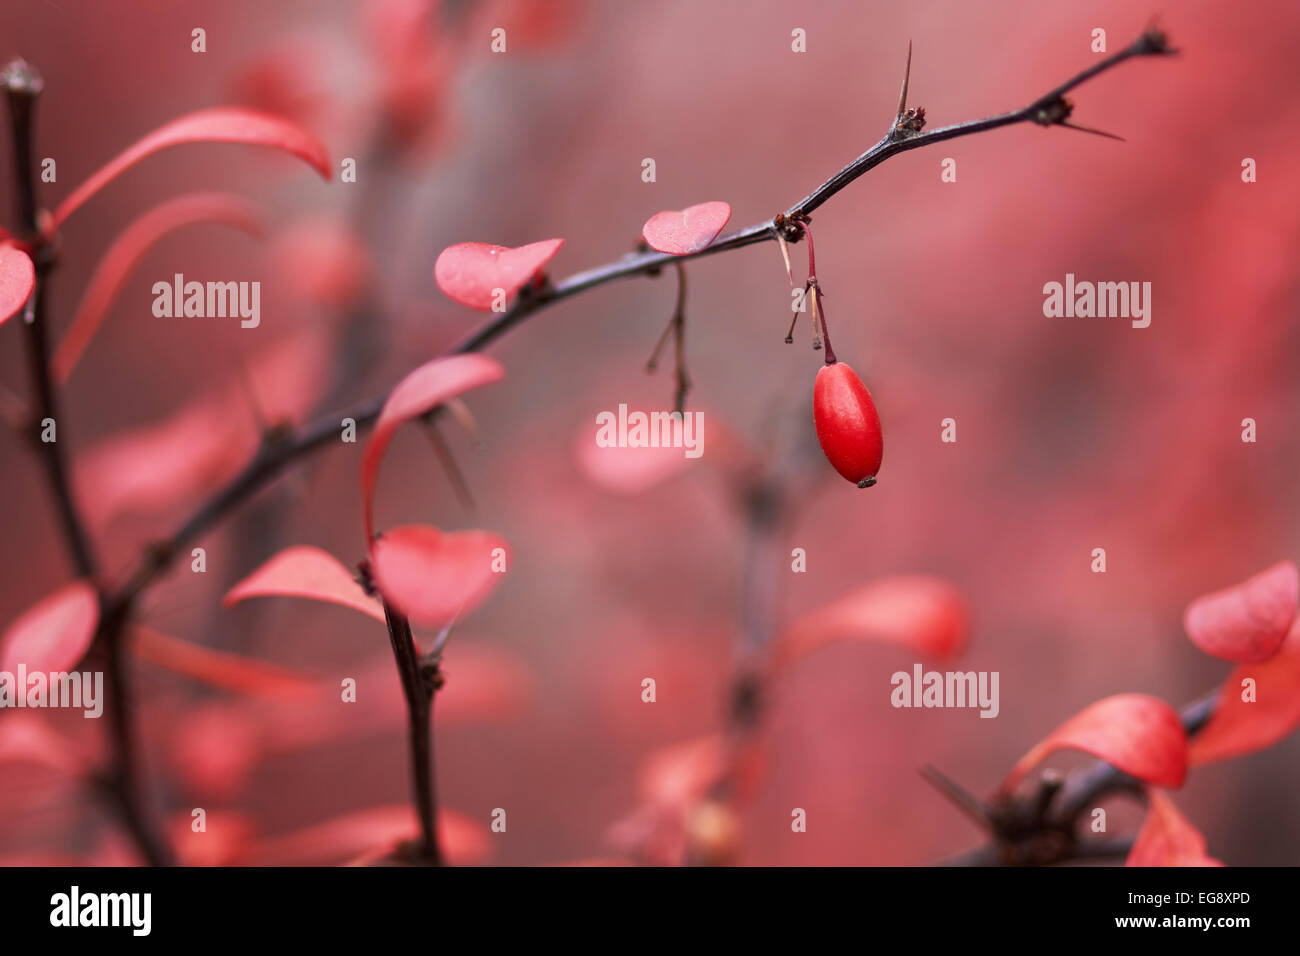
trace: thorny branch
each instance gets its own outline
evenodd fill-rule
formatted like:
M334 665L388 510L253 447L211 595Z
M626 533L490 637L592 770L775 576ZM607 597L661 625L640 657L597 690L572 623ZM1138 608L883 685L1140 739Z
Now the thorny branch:
M527 319L550 306L617 279L660 272L664 266L769 241L798 242L804 233L800 227L819 207L866 172L895 155L943 141L1025 122L1046 126L1067 125L1073 106L1064 95L1088 80L1131 58L1173 54L1163 32L1152 26L1127 47L1106 58L1016 111L923 132L924 109L906 109L906 79L900 102L900 112L883 138L799 201L773 218L730 234L697 253L681 256L648 251L629 254L621 259L521 293L510 310L486 322L443 354L452 355L482 350ZM94 645L112 655L121 654L125 629L140 595L167 569L185 546L218 523L244 501L299 459L337 438L342 418L353 418L360 429L374 424L386 396L377 396L298 427L274 427L267 432L257 453L236 476L196 509L169 537L151 546L115 587L101 590L103 610ZM58 449L46 453L66 538L82 573L91 577L95 568L82 523L77 516ZM129 781L120 793L132 834L151 863L169 860L160 842L148 835L141 804ZM125 707L119 703L125 720L117 733L116 779L122 779L122 769L133 765ZM22 133L18 119L23 104L15 105L13 79L7 77L15 120L15 145L20 155L30 155L30 126ZM29 185L19 184L26 228L33 228L37 214L33 178ZM39 406L53 409L53 395L39 383L48 376L43 367L36 375ZM106 689L110 697L124 697L121 685ZM34 298L40 308L43 285ZM122 675L121 661L111 672Z
M1107 762L1102 761L1064 777L1051 771L1043 774L1037 787L1025 795L1006 796L985 804L931 766L923 769L922 774L991 836L988 844L944 862L948 866L978 866L1048 865L1066 862L1127 856L1132 846L1133 837L1107 837L1090 840L1080 838L1079 823L1087 811L1108 795L1124 792L1142 794L1142 783ZM1212 717L1218 696L1217 689L1185 706L1180 714L1184 730L1190 738L1200 731Z

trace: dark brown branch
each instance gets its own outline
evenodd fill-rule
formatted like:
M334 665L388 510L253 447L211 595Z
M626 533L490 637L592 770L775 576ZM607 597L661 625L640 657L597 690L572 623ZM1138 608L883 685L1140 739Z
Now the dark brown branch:
M48 309L49 277L55 265L55 249L40 241L39 205L37 200L34 131L36 106L44 84L34 68L19 58L5 67L2 80L8 98L21 229L31 236L37 281L24 317L34 414L30 435L52 491L64 541L78 576L93 581L98 588L98 563L87 530L74 501L63 450L68 428L60 418L49 365ZM104 654L105 693L112 758L107 773L100 782L146 861L153 865L166 865L173 861L167 846L155 830L139 792L138 760L130 719L130 693L124 658L124 626L133 601L103 602L96 648ZM42 442L43 420L55 422L56 441Z
M50 488L53 493L63 536L78 576L94 579L98 566L87 533L75 506L60 438L66 438L66 425L60 419L49 367L48 326L47 316L48 276L53 266L53 250L43 245L35 249L36 284L24 318L33 399L31 404L35 413L31 428L31 439L42 461ZM15 183L22 229L33 236L39 232L34 145L34 127L37 102L43 89L43 81L33 68L23 60L15 60L4 69L3 80L9 107L14 158ZM41 441L42 423L46 418L55 422L56 441Z
M408 620L384 601L384 611L393 652L407 705L415 807L420 821L421 837L414 849L414 856L419 862L431 865L442 865L443 859L438 839L432 729L433 702L436 689L436 664L430 669L422 666Z
M1072 109L1063 94L1131 57L1171 53L1162 34L1151 28L1130 46L1100 62L1020 110L998 116L922 132L918 123L893 123L885 137L782 214L722 238L700 252L681 257L655 252L640 252L521 294L510 310L486 322L444 354L458 354L482 350L533 315L550 306L614 280L661 271L664 266L774 240L791 243L800 239L799 223L854 180L892 156L927 145L1024 122L1052 125L1068 120ZM168 538L150 547L117 587L105 594L103 619L124 621L139 594L152 584L190 542L204 533L294 462L336 438L343 418L352 418L360 429L372 425L385 399L379 395L294 429L274 429L267 434L257 453L239 473L183 521ZM95 642L117 654L121 641L102 623ZM61 502L72 502L63 480L52 481ZM33 222L36 208L34 192L23 210ZM128 750L119 739L119 764ZM94 568L87 546L84 556L86 567ZM109 696L121 696L125 689L113 686ZM125 735L128 721L120 722Z
M577 273L557 284L523 292L510 310L486 322L443 354L460 354L482 350L533 315L550 306L617 279L656 272L668 265L778 239L776 221L797 223L859 177L892 156L938 142L1025 122L1054 125L1070 117L1064 94L1089 79L1133 57L1172 53L1162 33L1152 28L1126 47L1017 111L919 133L900 132L894 125L885 137L774 220L761 222L718 240L703 250L683 257L651 251L630 254L615 262ZM361 429L373 424L386 396L379 396L323 417L264 444L253 460L221 490L192 514L163 544L152 549L116 593L116 600L129 599L149 585L183 546L212 526L249 495L279 475L286 466L336 437L343 418L353 418ZM793 228L783 236L786 241L798 241L802 232Z
M988 808L988 822L976 820L993 831L991 843L943 862L945 866L1049 865L1080 860L1108 858L1127 855L1133 841L1132 836L1080 839L1077 831L1080 818L1104 796L1120 792L1143 793L1143 783L1106 762L1099 761L1085 769L1074 772L1062 780L1059 775L1045 773L1037 790L1027 795L1001 798ZM1186 705L1179 714L1186 732L1190 738L1204 728L1213 714L1220 691L1216 690Z

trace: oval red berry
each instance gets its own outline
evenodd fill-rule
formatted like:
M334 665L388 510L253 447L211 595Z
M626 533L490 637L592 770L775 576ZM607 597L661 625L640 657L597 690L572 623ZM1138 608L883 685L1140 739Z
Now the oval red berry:
M816 379L814 395L814 419L819 442L828 460L843 477L863 487L873 484L883 457L883 439L880 419L869 392L857 374L842 361L821 368Z

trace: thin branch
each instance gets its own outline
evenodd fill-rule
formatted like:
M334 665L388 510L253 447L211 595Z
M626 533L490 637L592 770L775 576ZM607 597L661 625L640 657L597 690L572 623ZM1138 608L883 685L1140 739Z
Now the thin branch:
M1080 839L1077 833L1079 819L1092 806L1109 794L1126 791L1141 794L1144 788L1140 781L1106 762L1099 761L1085 769L1071 773L1063 780L1057 775L1045 775L1038 791L1025 795L1003 799L988 809L994 837L990 843L942 862L942 866L972 866L1047 865L1083 860L1126 856L1133 843L1133 836ZM1179 714L1185 731L1190 738L1202 730L1213 714L1220 693L1216 690L1185 706Z
M60 421L49 365L47 305L48 297L48 276L54 264L52 251L47 245L34 249L36 282L24 321L35 415L31 427L31 438L44 466L48 482L54 496L63 536L79 577L96 578L98 566L87 532L75 506L60 437L66 438L66 425ZM36 167L34 163L34 127L37 102L43 89L43 80L26 61L15 60L4 69L3 82L8 97L14 158L15 183L23 229L34 235L39 233ZM41 441L42 422L48 419L55 423L56 441Z
M436 663L428 673L422 667L408 620L384 601L384 612L394 656L407 705L415 806L420 822L421 836L417 849L417 857L422 863L442 866L443 860L438 838L432 730L433 701L436 689Z
M1053 125L1069 117L1069 109L1063 102L1064 93L1093 77L1133 57L1171 53L1163 34L1152 27L1126 48L1101 61L1018 111L897 138L893 125L885 137L776 218L747 227L717 241L699 252L681 256L651 251L631 253L617 261L574 274L563 281L522 293L510 310L492 318L444 353L448 355L481 351L532 316L550 306L618 279L655 272L668 265L778 239L777 222L797 223L866 172L894 155L943 141L1025 122ZM341 419L352 417L361 429L373 424L387 395L371 398L293 430L265 444L243 470L183 522L170 537L147 553L114 594L114 601L129 599L151 584L182 547L222 519L235 506L278 475L292 462L336 438ZM801 232L793 228L783 236L787 242L798 241Z
M802 231L797 228L810 214L860 176L894 155L927 145L1024 122L1053 126L1069 119L1071 108L1063 94L1131 57L1171 53L1161 32L1151 28L1129 46L1015 112L922 132L917 124L892 124L886 136L783 213L724 237L699 252L684 257L649 251L630 254L615 262L577 273L554 285L548 283L522 293L510 310L486 322L443 354L460 354L482 350L534 315L552 305L618 279L659 272L664 266L774 240L797 242ZM103 594L103 615L94 643L111 654L121 653L121 628L137 599L195 538L199 537L296 461L337 438L341 419L352 418L361 429L374 424L386 396L380 395L293 429L274 429L267 433L254 457L230 481L195 509L167 538L150 546L116 587ZM81 573L92 574L96 564L74 511L59 448L53 443L46 445L47 462L67 537ZM20 178L34 183L31 173L30 108L31 97L13 109ZM41 417L53 417L53 396L48 384L48 356L43 357L37 376ZM118 768L130 766L129 723L125 710L117 726ZM19 186L25 222L34 226L37 214L34 186ZM108 687L109 697L126 697L125 686ZM12 70L7 76L12 104L16 103ZM45 344L33 337L33 351L45 355ZM43 296L37 293L35 309L43 308ZM48 251L46 246L37 249L38 261ZM136 835L147 855L151 848ZM32 326L44 327L39 314ZM412 723L413 738L422 732ZM122 675L120 665L109 670Z

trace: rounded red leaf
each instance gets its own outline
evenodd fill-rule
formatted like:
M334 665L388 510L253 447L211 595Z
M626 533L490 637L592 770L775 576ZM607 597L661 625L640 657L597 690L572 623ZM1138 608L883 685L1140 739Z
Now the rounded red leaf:
M1083 750L1148 783L1173 788L1181 787L1187 772L1187 738L1178 713L1167 703L1157 698L1141 694L1119 694L1097 701L1065 722L1031 750L1016 764L1002 786L1003 792L1012 790L1026 774L1052 752L1063 749Z
M453 245L441 251L435 264L435 279L440 290L451 299L468 307L484 311L491 311L499 298L509 299L533 280L558 252L566 240L557 238L536 242L516 248L512 248L475 242L466 242Z
M261 236L262 230L256 205L242 197L218 193L196 193L179 197L160 204L131 222L114 240L98 264L87 285L66 333L60 342L51 361L51 371L57 383L64 383L102 322L129 275L154 245L169 233L186 225L204 222L225 224L255 236Z
M238 107L225 107L203 110L184 115L153 131L129 147L86 180L55 209L49 229L54 231L75 211L108 183L144 159L171 146L204 142L261 145L279 149L306 161L328 181L332 171L327 150L314 136L297 124L271 114Z
M323 550L309 546L294 546L278 553L227 593L223 602L227 608L251 597L289 596L305 598L332 603L356 610L381 622L386 619L379 601L369 595L338 560Z
M434 359L409 374L393 389L383 407L362 453L361 474L364 520L368 539L373 537L373 497L379 466L393 434L400 425L426 414L439 405L471 389L497 381L504 377L504 368L495 360L479 354L465 354Z
M1300 725L1300 618L1278 652L1266 662L1258 664L1242 664L1235 668L1223 684L1211 720L1189 742L1189 759L1194 766L1243 755L1271 746L1286 737Z
M500 548L509 560L505 539L490 532L477 530L445 533L431 526L409 525L389 530L373 542L371 553L371 563L376 587L387 601L415 625L437 627L470 611L485 599L502 574L492 569Z
M731 207L727 202L712 201L691 206L681 210L668 210L657 213L646 222L643 228L643 235L649 246L657 251L674 255L690 255L700 252L711 244L731 218Z
M1126 861L1126 866L1173 867L1224 866L1221 862L1206 855L1206 842L1203 836L1178 810L1171 799L1161 790L1149 789L1147 816Z
M1184 619L1185 628L1192 642L1200 649L1211 656L1238 663L1256 663L1266 661L1277 653L1296 619L1300 592L1300 573L1291 561L1282 561L1240 584L1199 598L1188 606Z
M11 244L0 245L0 325L22 310L30 297L35 283L35 271L33 262L27 253Z
M15 673L20 663L30 672L59 672L71 670L81 660L92 642L99 618L100 606L96 590L87 581L76 581L44 598L13 621L0 637L0 671Z
M832 642L845 639L895 644L914 652L940 658L953 657L964 647L969 630L969 615L966 603L955 587L943 579L922 575L901 575L879 579L826 606L800 617L781 634L773 649L773 666L781 666Z

